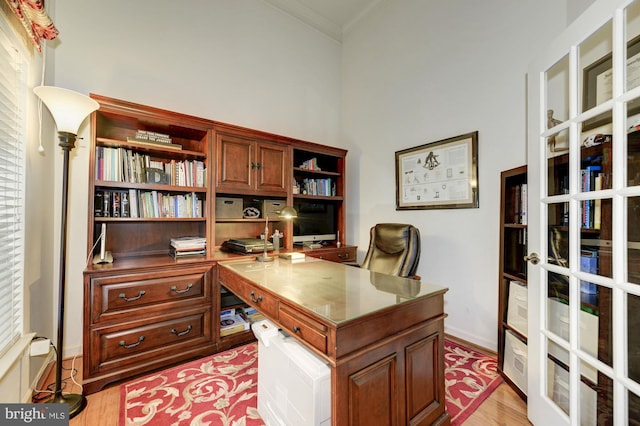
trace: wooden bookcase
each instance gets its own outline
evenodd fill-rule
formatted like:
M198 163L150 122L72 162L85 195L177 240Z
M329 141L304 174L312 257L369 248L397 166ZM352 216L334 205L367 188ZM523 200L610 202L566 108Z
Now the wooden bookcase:
M526 165L501 172L500 229L498 327L498 368L503 378L522 398L526 400L526 355L522 356L522 349L526 353L527 331L527 265L524 259L527 253L527 215L526 206L527 170Z
M200 356L211 354L255 339L251 330L220 337L220 310L244 306L239 299L224 295L216 278L216 262L244 256L220 250L221 243L230 238L254 238L264 232L265 222L262 210L259 218L244 218L241 211L247 207L262 209L275 202L293 206L297 199L331 206L335 231L342 239L341 244L330 243L319 249L303 248L293 244L293 223L273 217L269 221L269 234L277 229L285 233L281 250L302 250L308 255L338 262L356 262L356 247L344 245L345 227L345 150L290 138L98 95L90 94L101 106L91 117L87 254L89 258L100 252L102 225L106 225L105 249L113 254L113 263L88 264L84 274L83 383L86 394L98 391L107 384ZM174 259L170 254L171 237L196 236L206 239L206 255ZM331 193L303 194L293 190L293 183L304 178L331 180ZM241 210L230 217L216 216L216 201L229 198L241 201ZM315 158L321 170L305 170L299 165ZM144 135L169 138L163 142L142 140ZM179 179L176 171L182 168L185 172ZM149 172L142 173L141 163Z

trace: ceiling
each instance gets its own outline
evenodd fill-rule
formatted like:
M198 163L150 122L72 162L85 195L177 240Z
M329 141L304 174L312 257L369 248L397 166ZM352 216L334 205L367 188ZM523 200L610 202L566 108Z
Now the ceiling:
M299 19L309 25L324 33L337 41L341 42L343 34L348 31L350 26L354 23L376 4L382 0L265 0L266 2L283 11Z

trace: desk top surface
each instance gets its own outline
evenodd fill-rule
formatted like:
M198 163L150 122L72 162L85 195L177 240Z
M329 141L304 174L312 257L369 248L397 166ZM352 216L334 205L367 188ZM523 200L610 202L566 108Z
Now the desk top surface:
M356 267L309 257L302 260L291 261L277 258L272 262L259 262L252 260L219 262L220 267L225 267L255 284L295 304L314 312L336 324L344 322L421 297L427 297L446 292L447 288L407 278L402 278L374 272Z

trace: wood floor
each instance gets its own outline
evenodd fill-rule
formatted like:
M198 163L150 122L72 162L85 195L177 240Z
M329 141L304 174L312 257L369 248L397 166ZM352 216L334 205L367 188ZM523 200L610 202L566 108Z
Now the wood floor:
M464 426L509 426L530 425L526 415L526 403L506 384L502 383L468 419L464 422ZM87 396L87 407L70 421L70 426L118 426L120 395L120 386L115 384L99 392ZM63 381L65 381L64 393L81 393L81 388L70 380L66 380L72 370L72 360L65 360L63 364ZM74 378L77 382L81 382L82 372L82 358L77 358L73 364L75 374ZM55 380L55 373L51 371L40 389L44 388ZM472 346L466 342L454 339L465 345Z

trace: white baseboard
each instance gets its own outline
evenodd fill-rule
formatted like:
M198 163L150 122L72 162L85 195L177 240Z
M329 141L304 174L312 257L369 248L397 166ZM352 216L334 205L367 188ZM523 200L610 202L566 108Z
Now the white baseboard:
M497 352L497 342L488 340L480 338L475 334L471 334L464 330L454 327L447 327L445 324L445 333L458 338L472 343L482 348L485 348L493 352Z

